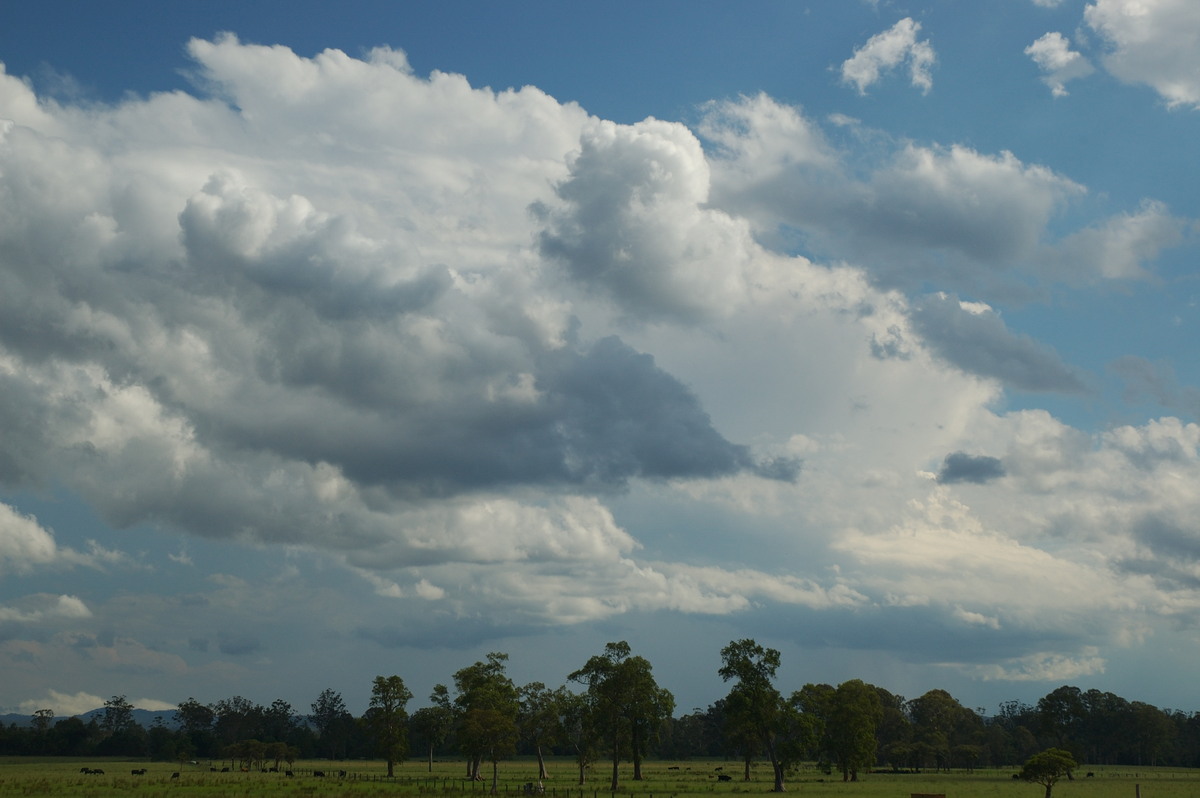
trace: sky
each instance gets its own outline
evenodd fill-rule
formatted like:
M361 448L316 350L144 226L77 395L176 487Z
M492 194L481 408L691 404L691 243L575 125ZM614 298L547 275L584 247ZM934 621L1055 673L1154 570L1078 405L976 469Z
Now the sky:
M518 3L242 2L97 4L49 0L0 6L0 673L0 711L81 713L118 694L147 710L238 696L306 711L326 687L363 713L374 676L400 674L423 707L431 688L492 651L507 652L513 680L558 685L609 641L627 640L687 713L723 697L719 649L746 636L781 651L780 690L860 678L912 699L935 687L984 712L1070 684L1190 712L1200 710L1200 383L1197 351L1200 237L1200 5L1190 0L1071 0Z

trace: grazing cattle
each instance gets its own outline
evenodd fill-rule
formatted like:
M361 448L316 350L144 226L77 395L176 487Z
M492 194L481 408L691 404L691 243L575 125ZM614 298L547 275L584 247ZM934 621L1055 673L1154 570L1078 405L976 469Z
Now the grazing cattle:
M1020 779L1020 775L1015 773L1010 777L1014 780L1018 780Z
M343 770L339 770L338 777L343 779L347 777L347 771Z
M680 769L679 766L670 766L669 765L668 770L678 770Z
M294 777L294 773L290 770L286 770L284 775L288 778L292 778Z
M217 767L213 766L210 766L210 772L219 772Z
M732 776L720 772L717 776L718 780L723 782L732 780Z
M226 767L222 767L220 772L225 773L226 773L230 772L230 768Z
M544 795L544 785L540 782L535 783L532 782L523 784L523 792L527 795Z
M1086 775L1087 778L1093 778L1095 774L1093 773L1095 772L1087 772Z
M180 778L180 774L179 772L175 772L171 775L170 779L174 780Z
M313 777L318 777L322 778L326 775L324 771L317 770L313 770Z
M131 775L137 776L140 775L144 775L148 772L146 768L142 768L138 769L131 769Z

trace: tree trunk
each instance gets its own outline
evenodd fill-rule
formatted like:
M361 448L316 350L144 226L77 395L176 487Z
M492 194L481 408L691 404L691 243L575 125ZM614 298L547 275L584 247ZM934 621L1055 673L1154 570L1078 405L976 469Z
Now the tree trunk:
M781 793L786 791L784 784L784 773L782 765L778 760L773 742L769 740L766 747L769 759L773 769L774 783L773 791Z
M752 758L749 754L744 754L744 781L748 782L751 781L751 775L750 771Z
M536 753L538 765L538 780L545 780L547 777L545 762L541 745L539 743L536 747Z
M434 746L431 741L429 748L428 755L428 772L432 772L432 768L434 757Z
M612 759L612 771L610 791L615 793L618 789L619 785L619 741L614 738L614 747Z
M641 766L640 737L638 727L635 722L631 729L631 749L633 761L633 780L638 781L642 780Z
M492 759L493 769L493 775L491 789L491 795L498 795L498 759Z

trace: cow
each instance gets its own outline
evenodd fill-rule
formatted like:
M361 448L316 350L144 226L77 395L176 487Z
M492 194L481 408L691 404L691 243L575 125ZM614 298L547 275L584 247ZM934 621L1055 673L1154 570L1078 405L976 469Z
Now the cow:
M321 770L313 770L313 777L324 778L326 774Z
M180 773L178 772L173 772L171 776L170 777L171 780L175 780L180 778Z
M146 768L141 768L139 769L131 769L131 775L135 776L144 775L148 772Z
M285 777L289 778L293 778L294 777L294 773L290 770L286 770L285 773Z
M339 778L343 779L347 777L347 771L345 770L339 770L338 775Z
M718 780L723 782L732 780L732 776L728 774L720 773L717 776Z

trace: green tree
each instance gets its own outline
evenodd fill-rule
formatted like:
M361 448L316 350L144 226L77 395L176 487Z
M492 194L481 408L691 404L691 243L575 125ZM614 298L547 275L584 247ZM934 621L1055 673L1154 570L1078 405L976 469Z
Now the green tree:
M34 731L40 736L45 735L49 729L54 716L54 711L51 709L39 709L34 714L32 722Z
M634 763L634 780L641 779L641 758L663 722L669 718L674 708L674 698L668 691L658 687L653 677L651 664L644 657L632 656L628 642L608 642L603 654L591 657L582 668L570 674L569 679L587 686L587 696L591 730L598 739L603 739L611 757L612 767L611 790L615 792L619 785L619 764L622 756L629 755Z
M276 699L271 705L263 710L261 717L261 729L264 739L271 741L287 742L293 739L296 729L296 716L290 703L282 699Z
M312 713L309 717L319 736L321 750L324 755L332 759L343 753L353 719L347 709L340 693L328 688L321 692L311 706Z
M811 732L810 752L814 755L818 766L824 773L832 772L832 741L830 737L830 720L835 690L831 685L806 683L800 690L793 694L791 702L806 721Z
M366 718L368 725L372 732L378 751L387 759L387 777L394 777L394 765L405 758L408 750L407 737L407 702L413 697L399 675L387 677L378 676L374 679L369 707Z
M832 762L842 773L843 781L858 781L858 770L874 765L876 752L876 729L882 719L882 709L878 693L873 687L856 679L842 683L832 694L828 720L828 736Z
M468 757L469 778L478 779L480 762L485 758L491 761L493 773L491 790L494 795L498 789L498 761L515 753L517 737L518 692L506 671L507 654L492 652L487 655L486 662L477 662L455 673L454 678L457 691L455 702L460 717L459 742Z
M100 725L107 734L114 734L127 731L135 725L133 717L133 707L126 699L126 695L119 695L105 701L104 710Z
M560 714L560 725L562 732L562 740L571 750L578 767L578 785L584 785L586 777L586 769L596 760L596 745L597 737L592 697L586 694L577 694L564 689L561 695L558 707Z
M430 697L432 706L419 709L412 715L412 724L415 730L427 740L428 771L432 772L435 749L444 743L454 726L455 714L445 685L436 684Z
M211 707L200 703L190 696L186 701L180 703L175 712L180 734L188 739L191 748L198 756L211 757L217 756L217 749L213 729L216 715Z
M1082 694L1079 688L1065 685L1056 689L1039 700L1037 704L1037 715L1041 731L1052 739L1056 747L1063 750L1072 750L1076 748L1079 735L1084 723L1085 707Z
M540 682L533 682L519 688L519 713L518 717L521 735L535 751L538 768L538 779L543 780L547 778L543 747L554 745L561 735L561 715L559 704L564 689L552 690Z
M953 751L959 746L976 744L983 740L983 727L981 719L975 712L963 706L945 690L934 689L909 702L908 707L914 730L914 751L922 765L932 758L938 769L950 769Z
M745 764L744 779L750 780L749 764L751 757L759 750L765 751L772 766L775 792L785 792L784 771L778 752L777 739L787 719L788 710L782 696L773 684L781 659L778 650L763 647L750 638L732 642L721 650L721 666L717 672L725 682L735 681L724 706L727 735L742 752Z
M213 707L215 719L214 724L214 731L220 743L227 747L241 741L260 737L264 708L241 696L234 696L217 702Z
M1050 748L1031 757L1027 760L1019 774L1022 780L1043 785L1045 789L1045 798L1051 798L1053 786L1064 776L1069 778L1071 771L1079 766L1071 754L1066 750L1055 748Z

